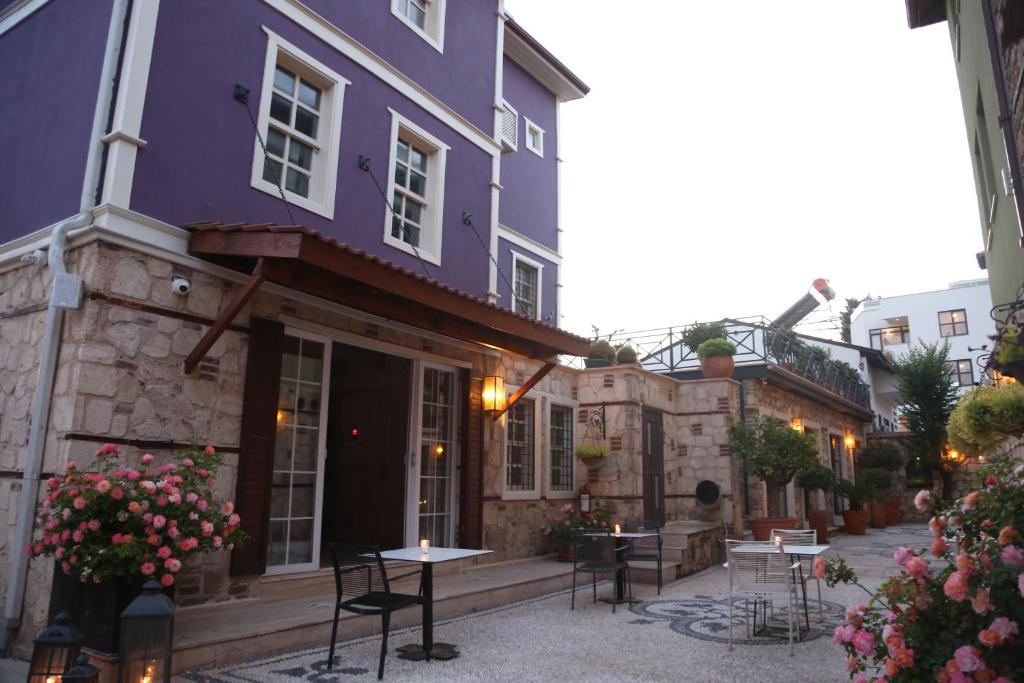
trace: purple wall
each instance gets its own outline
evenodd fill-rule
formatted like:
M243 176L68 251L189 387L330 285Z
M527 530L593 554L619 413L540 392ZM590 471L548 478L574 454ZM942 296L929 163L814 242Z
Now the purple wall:
M555 263L535 253L528 249L499 238L498 262L501 272L514 284L513 257L513 251L520 255L525 257L542 265L541 292L541 319L551 324L558 324L557 313L557 284L559 280L558 267ZM503 277L499 274L497 290L500 296L499 305L511 309L513 300L510 287Z
M542 86L517 64L505 58L503 72L503 96L519 113L518 151L502 155L501 179L502 187L499 213L501 223L553 249L557 247L557 174L556 99L553 93ZM544 130L544 155L542 159L525 147L525 116Z
M232 99L235 82L251 89L250 106L257 111L267 44L262 24L352 82L345 94L334 221L293 206L292 212L300 223L421 273L416 258L383 242L385 206L369 175L357 168L359 154L371 157L375 175L382 184L387 182L392 107L451 146L447 156L441 268L427 264L432 276L479 296L486 295L488 254L461 222L462 211L485 217L490 211L490 156L439 122L391 88L262 3L208 3L195 0L161 3L141 135L149 144L138 151L131 208L177 226L195 220L214 220L288 223L288 217L280 199L250 187L254 133L243 106ZM461 2L450 2L446 43L459 44ZM411 46L424 43L401 24L403 40ZM385 1L359 4L386 8Z
M92 0L88 2L51 2L0 37L0 95L3 123L0 127L0 148L3 152L5 170L0 188L0 244L78 213L90 134L111 10L111 0Z

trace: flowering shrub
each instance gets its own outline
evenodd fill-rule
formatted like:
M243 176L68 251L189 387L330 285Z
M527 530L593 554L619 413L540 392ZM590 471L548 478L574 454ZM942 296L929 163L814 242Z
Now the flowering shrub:
M607 504L599 500L594 500L592 506L594 512L586 513L579 512L572 503L566 503L561 506L559 513L552 518L552 523L543 529L545 535L553 545L559 548L565 547L571 540L575 531L581 529L606 529L612 527L616 522L611 522L611 513Z
M143 469L131 468L118 461L119 448L107 443L97 450L95 459L83 473L70 462L66 474L49 479L38 517L41 534L28 549L30 556L53 556L66 574L77 574L82 581L91 580L96 583L112 577L155 577L164 586L171 586L186 559L194 554L225 548L230 549L245 538L239 527L240 520L231 501L218 505L213 498L214 473L221 459L212 447L188 449L177 454L177 461L153 467L154 456L147 453L142 456Z
M884 582L865 605L856 605L848 609L846 623L836 628L833 640L847 651L847 668L856 683L930 681L957 683L973 681L1003 683L1024 680L1024 643L1020 638L1024 610L1024 465L1001 461L984 472L984 487L960 499L945 503L935 502L928 491L920 492L914 502L920 511L934 513L929 525L934 538L929 549L899 548L893 556L899 572ZM841 558L815 561L814 573L831 587L841 582L859 585L856 575Z

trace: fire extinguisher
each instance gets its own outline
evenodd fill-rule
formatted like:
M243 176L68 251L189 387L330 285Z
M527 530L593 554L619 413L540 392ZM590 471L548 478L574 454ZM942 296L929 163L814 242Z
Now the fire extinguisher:
M591 511L591 492L588 486L584 484L579 491L579 496L578 509L581 514L589 514Z

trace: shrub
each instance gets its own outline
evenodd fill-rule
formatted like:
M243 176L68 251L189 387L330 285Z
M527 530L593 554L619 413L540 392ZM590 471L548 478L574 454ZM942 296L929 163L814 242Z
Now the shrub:
M848 608L845 624L836 627L833 640L847 652L846 668L856 683L874 680L902 683L917 681L985 681L1001 683L1024 680L1024 651L1021 646L1021 628L1024 612L1024 465L1003 458L983 471L984 487L957 500L936 504L928 491L921 491L914 502L919 511L933 514L928 526L934 537L929 549L900 547L893 556L898 570L874 593L860 584L856 574L841 557L814 560L814 574L832 587L841 582L859 586L871 596L867 603Z
M720 356L732 356L736 353L736 348L734 344L723 338L712 338L701 343L697 350L698 358L702 360L707 357Z
M865 504L876 499L878 495L877 489L873 488L870 481L862 477L853 482L845 479L838 480L836 484L836 489L841 495L847 499L851 510L856 511L860 511L864 509Z
M814 439L811 435L800 432L779 421L763 417L756 426L749 426L743 423L733 423L729 429L731 452L739 456L747 465L748 471L764 481L768 489L768 516L773 517L783 517L779 499L778 492L796 476L811 470L820 464Z
M683 331L681 335L682 342L693 351L691 352L697 353L700 346L708 340L718 338L723 339L727 337L727 331L725 325L721 322L715 322L711 323L695 323Z
M860 458L860 465L866 469L880 469L892 472L899 470L903 465L903 454L900 448L892 443L873 441L866 446Z
M636 364L638 357L636 350L631 346L627 344L622 344L616 348L616 362L620 364Z
M994 361L999 365L1005 365L1014 362L1024 360L1024 333L1019 325L1011 323L1004 326L998 335L996 347L993 357Z
M994 450L1013 436L1018 435L1024 430L1024 386L1017 384L1009 384L999 387L983 386L975 387L963 396L951 414L947 428L950 445L965 454L975 456Z
M589 513L582 513L571 503L564 503L559 509L559 513L552 517L550 525L544 528L544 534L550 543L556 547L563 547L571 541L574 534L579 530L612 528L615 522L612 522L612 508L604 501L596 498L592 500L593 512Z
M600 359L604 359L610 362L614 361L616 357L616 352L608 340L600 339L591 343L588 354L588 358Z
M881 469L867 469L862 472L862 477L868 488L876 493L876 495L889 490L892 486L892 477L888 471Z
M810 491L819 490L825 492L832 490L836 483L835 476L831 469L823 465L819 462L815 467L799 475L796 480L799 487L806 491Z

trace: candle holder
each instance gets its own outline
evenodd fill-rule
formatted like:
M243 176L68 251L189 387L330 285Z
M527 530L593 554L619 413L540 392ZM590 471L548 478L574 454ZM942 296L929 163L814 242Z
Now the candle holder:
M161 592L160 584L150 578L143 587L143 592L121 613L121 641L119 675L119 683L169 683L171 674L174 603Z
M74 666L85 639L84 634L71 623L69 615L65 612L61 612L56 617L53 623L44 629L35 640L27 683L59 683L64 673Z
M421 539L419 544L422 554L429 554L429 539Z

